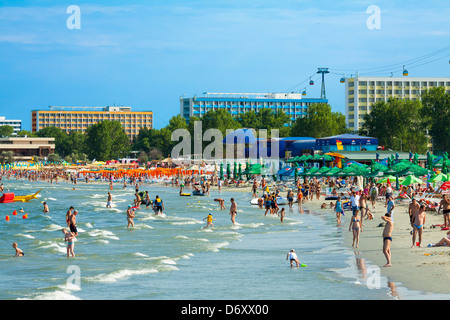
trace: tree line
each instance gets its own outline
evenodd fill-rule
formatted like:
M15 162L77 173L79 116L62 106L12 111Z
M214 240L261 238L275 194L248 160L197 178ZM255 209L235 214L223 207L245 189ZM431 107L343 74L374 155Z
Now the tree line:
M142 128L135 140L130 142L119 121L105 121L97 123L87 129L86 134L75 132L67 133L56 127L47 127L35 133L21 131L17 135L23 135L55 138L55 154L51 158L55 161L63 159L70 162L93 160L104 161L128 156L131 151L136 151L143 162L162 159L169 156L173 147L179 142L171 140L172 132L178 129L186 129L194 137L194 122L202 121L202 134L207 130L212 128L220 130L225 138L227 129L252 128L256 130L267 129L268 135L272 129L279 129L279 137L310 137L319 138L347 133L353 133L378 138L379 144L389 149L407 151L424 154L428 150L427 144L431 142L435 153L450 151L450 94L439 86L423 93L420 101L393 98L373 104L371 112L364 116L364 123L358 132L352 132L346 127L344 114L333 111L328 103L316 103L309 106L304 116L293 121L281 110L276 111L266 108L241 114L235 116L223 109L209 111L201 117L191 116L189 123L179 114L171 118L165 127L158 129ZM11 133L10 129L0 127L0 137Z
M428 144L432 143L433 153L437 154L450 151L450 94L446 92L443 87L437 87L424 92L421 97L421 100L411 101L412 100L390 98L386 101L377 102L373 105L370 113L364 116L364 122L359 132L359 134L378 138L378 144L394 150L410 151L414 153L425 154L428 150Z

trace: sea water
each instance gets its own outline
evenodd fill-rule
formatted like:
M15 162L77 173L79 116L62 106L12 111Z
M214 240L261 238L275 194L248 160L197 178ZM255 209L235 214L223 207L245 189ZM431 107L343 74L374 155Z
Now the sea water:
M331 211L300 213L296 204L291 210L287 205L283 224L277 216L264 215L264 210L250 204L251 196L249 192L212 191L208 196L181 197L177 188L146 184L139 189L148 191L152 199L158 194L165 203L164 215L157 216L143 205L136 213L134 228L127 228L126 209L134 200L134 187L125 189L117 183L112 190L113 208L106 208L109 185L100 183L56 184L12 180L3 182L6 188L18 195L32 194L40 189L39 198L25 203L0 204L0 299L48 299L157 300L267 300L332 299L411 299L437 296L408 290L381 277L376 266L371 266L344 245L344 230L336 226L335 218ZM76 257L68 259L61 229L67 226L64 216L71 205L78 209L77 222L79 234L74 247ZM290 249L295 249L302 263L308 267L290 269L286 256ZM235 198L238 207L235 226L230 220L229 209L231 196ZM214 216L214 228L204 229L206 222L202 220L210 213ZM14 257L13 241L26 253L23 258ZM214 198L224 198L227 210L221 210ZM43 214L43 200L48 203L51 213ZM26 220L18 211L21 206L28 215ZM9 223L4 219L7 214L11 217ZM12 216L14 209L19 214Z

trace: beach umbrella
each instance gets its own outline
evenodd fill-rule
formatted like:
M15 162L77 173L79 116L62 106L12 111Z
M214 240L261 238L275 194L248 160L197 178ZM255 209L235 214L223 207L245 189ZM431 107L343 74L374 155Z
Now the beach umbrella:
M436 175L427 181L431 182L446 181L447 181L448 178L447 175L443 174L444 173L440 173Z
M414 175L410 175L408 176L399 184L407 186L412 184L419 183L423 183L423 181L415 176Z
M226 168L227 172L226 170L227 174L227 179L230 179L231 173L230 165L231 164L227 163L227 170Z
M406 168L405 169L398 172L398 174L404 176L408 175L423 176L428 174L428 170L427 169L415 164L411 164Z
M313 167L307 171L304 171L302 175L306 176L310 176L312 175L319 170L318 168L314 167Z
M242 172L241 163L239 163L238 174L239 180L242 180Z
M233 178L236 179L238 175L236 174L238 174L237 169L237 164L235 161L234 164Z
M294 181L297 182L298 178L298 166L296 165L294 169L295 170L294 173Z
M388 180L391 181L395 179L397 177L390 175L384 177L383 178L376 182L381 183L387 183Z

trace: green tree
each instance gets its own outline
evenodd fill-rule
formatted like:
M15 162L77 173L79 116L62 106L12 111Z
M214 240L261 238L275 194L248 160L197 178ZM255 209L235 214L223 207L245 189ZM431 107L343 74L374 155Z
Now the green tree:
M1 126L0 127L0 137L9 137L13 134L14 130L14 128L12 126L8 125L3 125Z
M57 127L45 127L37 132L36 135L38 137L51 137L55 138L55 153L56 153L64 157L64 156L69 154L70 152L71 151L67 149L67 134L59 128Z
M2 151L0 154L0 164L9 163L13 163L14 161L14 153L11 151Z
M332 112L330 104L324 103L314 103L309 106L305 116L301 118L297 118L291 129L291 136L308 137L320 138L335 135L346 133L348 132L345 122L345 116L339 112Z
M424 117L424 126L429 129L429 133L432 138L433 148L435 150L443 152L450 152L450 94L446 92L443 87L437 87L423 93L421 98L423 107L420 114Z
M86 150L90 159L95 159L100 161L104 161L119 158L128 155L131 149L131 145L128 137L122 127L120 121L103 121L98 123L97 123L87 129L85 145L86 145Z
M25 136L30 137L36 137L36 133L30 132L32 131L24 130L20 130L17 134L17 136L21 137Z
M408 151L422 153L426 152L426 136L421 115L420 117L422 105L419 101L397 99L390 97L387 102L382 101L375 103L372 107L371 113L364 116L364 123L360 129L359 134L378 138L378 144L394 150Z
M275 111L275 112L268 108L263 108L257 112L253 111L249 111L238 115L235 119L244 128L250 128L255 129L257 133L261 129L267 129L268 138L269 136L270 138L272 129L279 129L279 137L285 137L289 136L290 131L290 127L288 125L290 121L290 117L284 112L280 110Z

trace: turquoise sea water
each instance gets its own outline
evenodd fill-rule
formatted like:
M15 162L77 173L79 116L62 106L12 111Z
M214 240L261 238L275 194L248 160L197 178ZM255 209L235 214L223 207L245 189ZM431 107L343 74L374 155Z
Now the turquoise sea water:
M20 299L185 300L286 300L313 299L412 299L437 296L419 292L412 292L381 277L373 282L375 269L344 245L342 228L336 227L334 215L328 212L299 214L296 205L291 211L286 205L286 218L282 224L278 217L264 216L264 211L250 204L250 192L212 191L210 196L198 197L179 197L177 188L145 185L140 188L148 191L153 199L157 194L163 199L165 206L164 216L156 216L144 207L136 213L135 227L127 230L126 207L134 200L134 188L123 189L118 182L112 192L114 208L106 208L108 184L79 183L74 191L72 184L51 185L45 182L3 181L6 188L18 195L31 194L42 188L39 199L24 203L0 204L0 299ZM77 222L79 233L75 246L76 259L67 259L61 228L66 227L65 213L72 204L79 211ZM295 249L306 268L290 268L286 256L290 249ZM237 224L233 227L229 215L230 197L235 197L238 207ZM201 229L207 224L202 220L211 212L216 220L214 229ZM14 257L13 241L26 253L24 258ZM218 197L225 199L227 210L219 210L219 205L212 200ZM13 217L12 212L22 206L28 214L28 219L22 219L22 212ZM42 201L46 201L50 208L50 214L42 214ZM10 215L10 222L5 221L5 215Z

